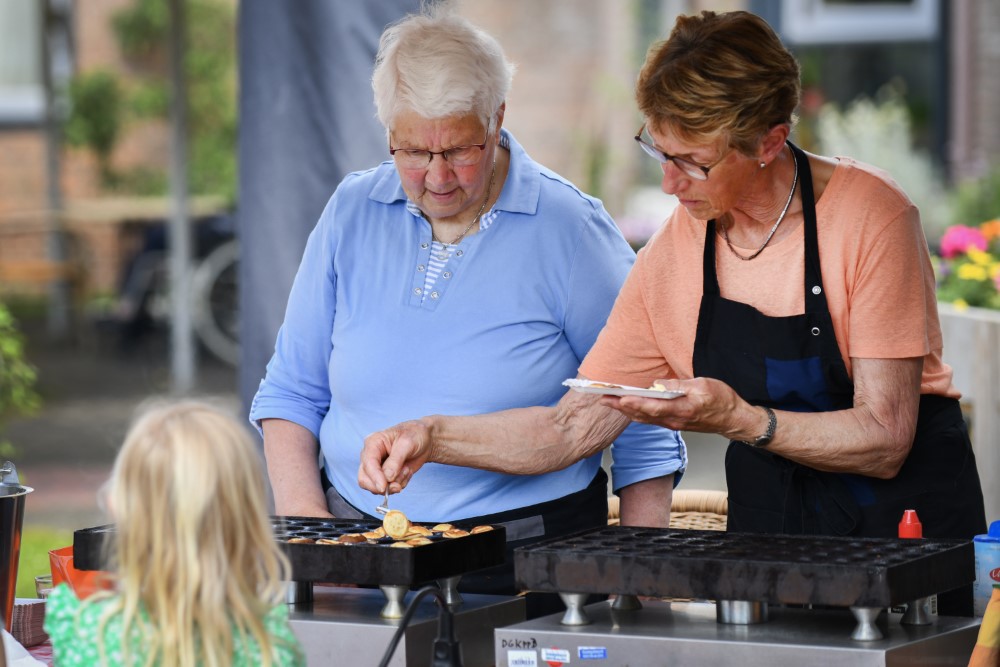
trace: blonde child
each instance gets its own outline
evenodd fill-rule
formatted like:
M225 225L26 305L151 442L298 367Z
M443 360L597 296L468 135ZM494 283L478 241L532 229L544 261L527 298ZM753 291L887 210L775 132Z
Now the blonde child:
M236 665L279 667L306 665L300 646L289 627L283 581L288 581L290 565L275 543L265 503L265 484L258 454L245 428L231 416L205 403L189 401L154 407L133 423L104 490L116 531L107 568L114 573L114 589L80 601L64 583L48 597L45 627L51 638L55 665L137 665L226 667Z

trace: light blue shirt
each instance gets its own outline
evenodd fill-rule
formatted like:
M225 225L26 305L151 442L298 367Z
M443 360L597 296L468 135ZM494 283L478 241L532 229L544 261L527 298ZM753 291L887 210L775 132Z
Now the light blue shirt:
M348 502L371 515L380 499L356 485L360 453L366 435L401 422L431 414L470 415L518 407L554 405L566 391L560 382L574 376L603 326L635 255L599 201L532 160L505 130L501 141L511 152L510 168L488 228L462 240L429 294L422 294L432 240L430 224L408 202L393 164L386 162L373 169L348 175L334 193L309 239L291 293L275 350L251 409L250 419L281 418L301 425L318 437L329 479ZM601 462L598 454L559 471L537 476L519 476L427 463L389 504L417 522L458 520L546 502L583 489L593 479ZM615 488L681 471L687 463L684 443L674 431L633 423L613 446L613 484Z

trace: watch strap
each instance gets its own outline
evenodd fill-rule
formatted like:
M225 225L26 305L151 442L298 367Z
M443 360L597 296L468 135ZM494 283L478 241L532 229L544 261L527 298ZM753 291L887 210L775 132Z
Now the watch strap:
M761 406L768 418L768 422L765 433L751 441L738 441L749 446L757 448L762 448L769 444L773 438L777 427L777 420L774 411L770 408L765 406Z

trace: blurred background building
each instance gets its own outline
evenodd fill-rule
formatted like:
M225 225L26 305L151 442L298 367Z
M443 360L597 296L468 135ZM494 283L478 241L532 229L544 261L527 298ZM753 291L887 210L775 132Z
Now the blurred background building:
M603 199L611 212L640 240L659 199L642 188L656 188L657 176L632 145L631 134L639 121L630 90L648 44L665 36L676 14L709 9L749 9L767 18L801 59L805 89L798 141L811 148L823 149L815 127L824 104L846 109L861 97L876 100L892 85L906 108L913 151L924 157L943 191L965 180L983 177L1000 158L1000 127L995 121L1000 102L1000 53L994 36L1000 33L1000 4L986 0L845 1L733 0L712 2L692 0L458 0L460 11L497 36L518 66L506 123L535 157ZM46 257L51 249L43 233L52 207L59 206L87 265L86 290L91 295L110 294L120 286L122 269L137 243L121 220L164 217L163 206L147 198L166 195L170 132L166 121L167 61L162 45L167 3L142 0L6 0L0 4L0 261L27 256ZM191 187L203 212L236 208L236 18L237 0L188 0L189 43L199 61L192 63L190 103L200 136L192 145ZM357 100L358 114L370 114L364 100ZM930 220L935 231L950 221Z

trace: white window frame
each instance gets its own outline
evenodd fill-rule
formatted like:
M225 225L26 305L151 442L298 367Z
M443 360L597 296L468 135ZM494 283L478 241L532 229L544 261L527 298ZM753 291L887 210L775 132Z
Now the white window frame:
M799 44L915 41L932 40L937 37L939 26L939 0L911 0L905 5L889 2L873 2L863 5L843 5L825 0L781 0L781 33L789 42Z
M9 23L2 28L13 33L19 33L22 41L19 45L8 39L4 39L6 48L28 49L19 54L29 69L22 72L29 75L33 80L16 82L0 80L0 125L5 124L37 123L43 121L45 114L45 99L40 60L41 20L38 13L45 11L45 3L29 0L19 9L9 5L5 8L8 18L17 17L28 19L34 25L17 25Z

